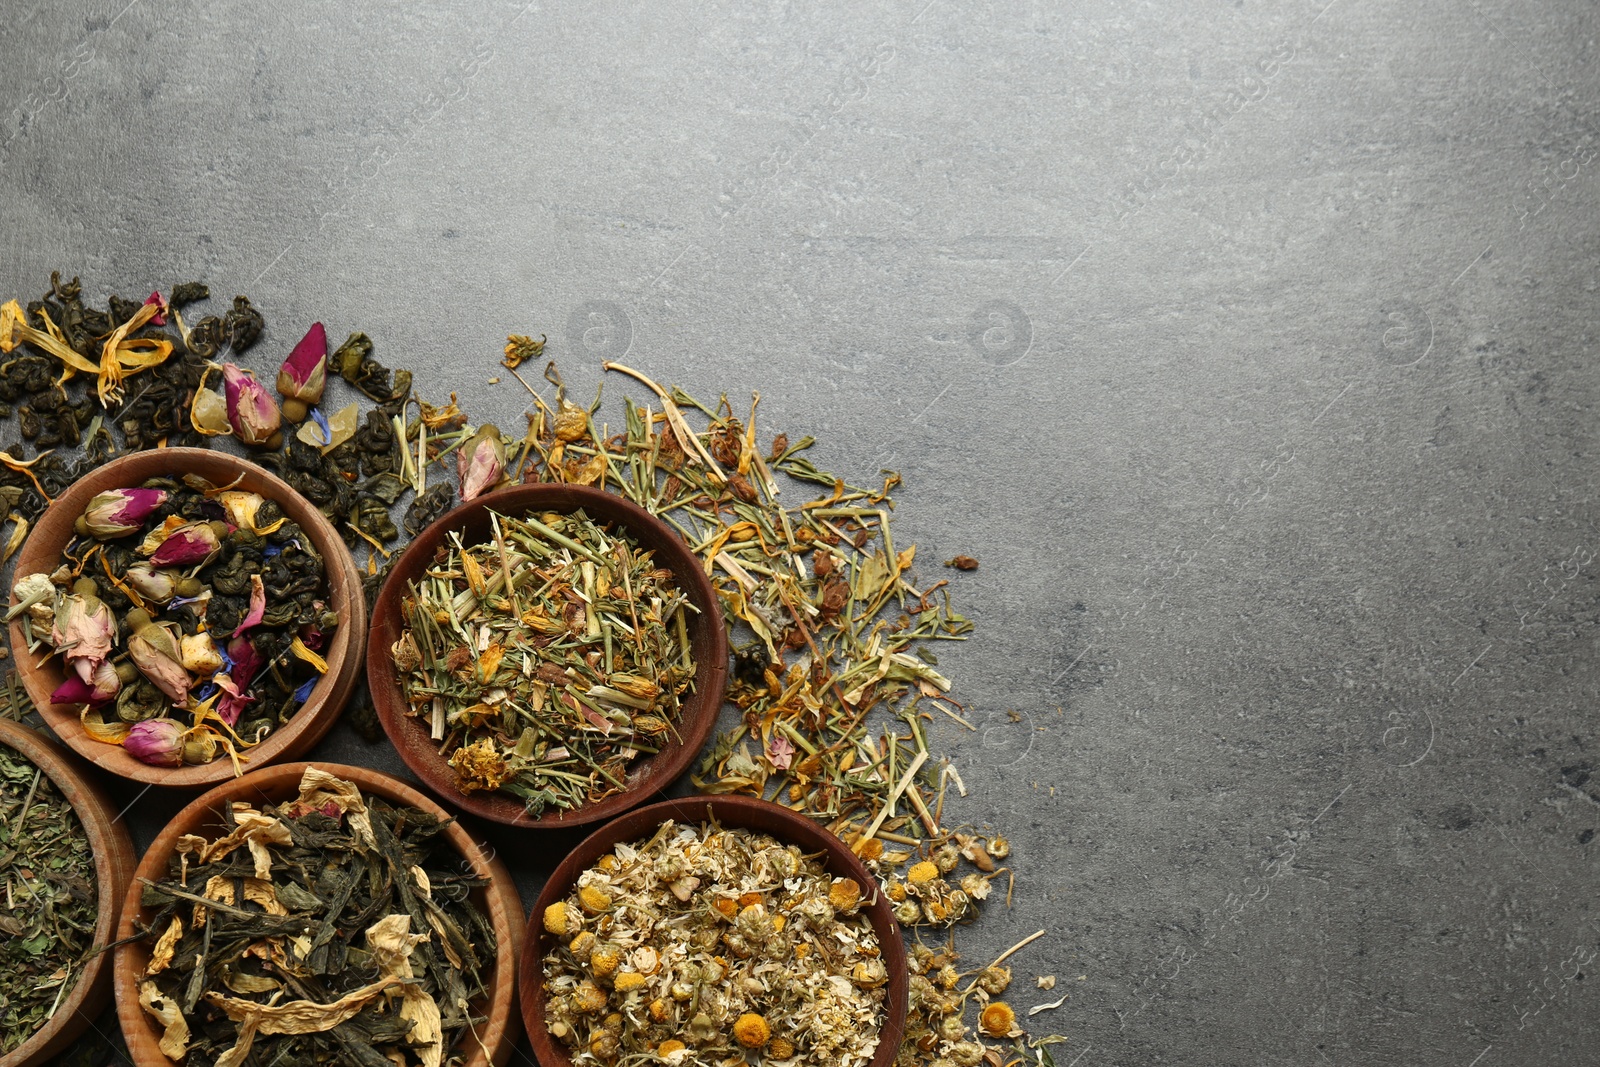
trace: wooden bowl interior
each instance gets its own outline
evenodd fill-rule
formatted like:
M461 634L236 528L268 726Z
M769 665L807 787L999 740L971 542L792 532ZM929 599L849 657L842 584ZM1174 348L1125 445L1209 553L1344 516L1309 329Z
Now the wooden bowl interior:
M480 878L490 879L492 884L475 890L472 897L489 918L498 944L488 982L488 1003L481 1006L489 1021L479 1035L494 1054L495 1064L505 1064L520 1032L514 997L515 975L521 940L522 905L508 868L481 845L457 822L450 822L443 835ZM277 765L217 787L191 802L166 826L139 863L116 934L119 940L134 936L136 923L148 922L153 912L141 905L142 880L165 879L178 837L196 833L211 839L226 833L220 813L232 802L243 801L258 808L295 799L307 763ZM116 949L115 979L119 1016L130 1053L138 1067L175 1067L157 1047L162 1032L138 1003L138 986L151 954L145 942L131 942ZM393 804L415 807L448 820L452 815L420 792L393 777L367 768L317 763L318 768L357 785L364 795L380 797ZM469 1053L465 1067L490 1067L490 1061L469 1033L462 1048Z
M132 879L135 862L134 846L125 825L117 818L117 809L73 757L25 726L0 719L0 743L24 755L44 773L73 808L83 826L94 861L98 910L91 944L98 946L110 944L114 938L123 898ZM90 959L49 1022L18 1047L0 1058L0 1067L27 1067L42 1063L66 1048L93 1023L111 1002L111 954L103 952Z
M725 692L728 654L727 636L713 588L698 559L671 528L618 495L584 486L522 485L481 497L451 511L418 536L398 559L375 605L367 653L368 688L385 729L407 766L445 802L477 816L503 824L526 828L563 829L604 820L641 803L687 771L712 729ZM625 791L568 812L547 812L537 818L530 817L521 801L502 794L462 794L454 772L431 739L427 722L410 714L394 668L391 647L404 631L400 602L455 531L467 546L492 538L490 512L515 515L548 512L567 513L582 508L593 521L624 528L640 547L654 552L657 563L670 569L697 611L687 625L696 669L694 692L684 701L677 739L668 741L657 755L639 758L630 768Z
M713 821L726 828L740 828L769 834L781 842L798 845L806 854L821 854L831 875L853 878L866 890L878 885L876 879L841 840L810 821L776 804L744 796L699 796L663 801L627 812L590 835L562 861L546 883L529 917L518 974L523 1024L539 1062L546 1067L571 1067L571 1060L564 1048L549 1035L544 1022L545 1000L543 958L546 947L556 940L542 928L545 908L568 895L580 874L619 844L648 838L667 820L691 825ZM909 992L909 973L903 941L888 899L880 892L872 904L864 909L875 931L889 975L879 1046L870 1067L890 1067L897 1055L905 1031Z
M136 487L153 477L181 478L194 473L219 486L237 482L237 487L275 500L291 520L300 525L324 560L330 607L342 620L323 654L330 668L295 714L259 745L247 751L247 771L302 754L327 734L359 680L366 629L366 608L360 578L350 554L327 519L303 497L270 472L230 454L207 449L171 448L134 453L106 464L78 482L49 506L19 553L14 576L53 571L60 565L62 551L73 535L73 523L96 494L110 489ZM11 643L18 670L30 696L51 729L79 754L112 774L149 784L196 789L234 778L232 762L224 756L206 765L166 768L150 766L135 759L120 746L97 741L83 730L76 705L52 705L50 696L65 678L61 658L28 651L19 617L10 624Z

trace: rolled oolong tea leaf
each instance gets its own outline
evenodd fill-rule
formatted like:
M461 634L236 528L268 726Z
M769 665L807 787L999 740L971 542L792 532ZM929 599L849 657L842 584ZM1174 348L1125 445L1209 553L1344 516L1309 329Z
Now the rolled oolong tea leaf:
M437 816L360 793L358 786L310 766L294 801L258 809L237 801L224 814L226 834L183 837L166 880L145 883L143 903L155 913L142 932L151 956L140 978L140 1002L162 1033L161 1050L175 1062L217 1064L456 1064L477 1048L471 1032L487 1022L474 1005L482 1005L496 949L491 923L471 893L485 884L447 845Z
M487 543L464 546L456 533L401 603L407 628L392 649L410 714L426 721L464 792L502 790L521 798L534 816L549 808L568 810L622 789L629 765L642 754L654 754L674 732L695 673L686 623L692 607L671 576L624 531L597 524L579 512L518 517L490 513L496 536Z
M62 658L66 681L52 694L55 704L81 704L85 730L99 741L120 744L140 762L167 767L206 763L227 754L240 769L240 754L284 723L303 704L329 667L320 653L339 620L329 607L325 564L297 525L288 521L276 504L252 492L218 488L192 477L187 484L159 478L139 487L102 492L90 501L64 551L63 567L51 575L24 575L15 587L29 647L51 649Z
M12 1052L50 1021L74 988L93 941L96 918L95 866L87 835L73 808L44 773L20 753L0 743L0 999L0 1056Z
M579 877L571 893L544 911L543 928L558 941L544 956L545 1021L551 1035L581 1064L653 1062L707 1064L779 1061L797 1067L862 1067L877 1049L889 974L864 906L870 899L853 879L832 877L817 858L753 831L666 823L649 839L619 846Z

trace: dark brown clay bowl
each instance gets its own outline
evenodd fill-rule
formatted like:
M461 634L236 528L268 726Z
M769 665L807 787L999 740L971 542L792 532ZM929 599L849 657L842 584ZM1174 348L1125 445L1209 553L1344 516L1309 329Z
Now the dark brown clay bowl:
M474 1006L489 1020L478 1032L482 1045L468 1037L461 1051L466 1057L464 1067L501 1067L510 1062L521 1029L514 994L523 925L521 901L509 869L457 822L449 823L442 834L488 886L475 890L475 899L489 919L498 945L486 1004ZM139 863L132 886L128 889L117 931L118 941L135 935L135 924L148 922L152 914L141 906L142 879L164 879L178 839L188 833L214 838L225 833L218 813L237 800L257 806L283 802L298 797L300 780L310 762L273 766L222 784L189 803L162 830ZM131 1058L136 1067L176 1067L158 1048L162 1031L138 1003L139 978L149 963L149 944L134 941L115 949L114 974L118 1014ZM446 818L453 817L428 796L388 774L361 767L316 763L318 768L356 785L362 792Z
M384 728L408 768L446 803L484 819L519 828L564 829L602 821L638 805L671 784L691 766L714 725L725 692L728 656L727 634L714 590L698 558L670 527L641 508L613 493L582 486L544 484L516 486L483 496L451 510L414 539L397 560L375 604L368 643L367 676L369 691ZM568 513L582 508L592 520L620 527L669 570L699 612L689 620L688 628L696 670L693 692L683 706L677 734L659 753L636 760L631 766L624 791L569 811L548 811L536 818L529 816L522 802L507 793L461 792L455 773L430 737L427 722L411 716L394 667L391 649L404 631L401 602L452 532L459 532L465 545L491 539L490 514Z
M112 943L123 899L132 880L136 857L130 835L115 806L92 780L93 772L79 760L33 729L0 719L0 743L20 753L42 770L72 806L84 828L94 860L98 910L92 944L97 947ZM0 1058L0 1067L31 1067L46 1062L76 1041L97 1019L111 1001L112 973L110 953L101 953L89 959L72 989L57 1008L52 1019L20 1046Z
M834 877L850 877L867 890L878 882L846 844L820 826L780 805L746 796L696 796L659 802L630 812L599 828L568 854L546 882L528 921L519 969L520 1002L523 1023L541 1067L572 1067L568 1053L550 1035L545 1024L544 954L557 940L543 930L544 909L569 895L579 876L618 844L647 839L667 820L695 825L713 819L721 826L768 833L782 843L798 845L805 854L822 854L825 866ZM877 936L889 976L885 1004L886 1015L871 1067L891 1067L900 1049L908 1014L909 974L903 940L887 897L880 892L865 911Z
M18 555L14 576L55 571L73 534L73 524L94 496L109 489L136 487L152 477L176 477L194 473L219 486L237 482L237 487L276 500L284 514L303 529L325 562L330 605L342 621L324 654L330 668L292 718L247 753L246 772L306 754L331 729L359 681L366 630L366 610L360 575L349 552L331 524L312 504L271 472L228 453L200 448L163 448L130 454L105 464L77 482L47 508ZM82 730L78 705L53 705L49 698L64 679L61 659L28 651L20 618L11 623L10 636L17 669L34 704L53 731L76 752L104 770L124 778L164 787L201 789L235 777L232 763L225 755L205 765L164 768L141 763L118 745L98 741Z

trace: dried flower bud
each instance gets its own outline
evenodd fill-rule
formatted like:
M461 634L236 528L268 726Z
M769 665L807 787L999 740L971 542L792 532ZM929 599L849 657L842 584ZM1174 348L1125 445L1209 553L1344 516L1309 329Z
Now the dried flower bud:
M406 630L400 639L391 645L391 653L395 667L401 674L405 674L416 669L421 663L421 651L411 630Z
M309 408L319 404L325 388L327 368L327 339L323 324L318 322L313 324L307 333L295 347L278 372L276 383L278 391L285 399L283 412L292 422L304 421Z
M466 502L493 488L503 474L505 463L505 453L499 430L492 424L485 424L462 445L457 455L462 501Z
M1008 840L1002 836L997 835L988 839L986 851L994 859L1004 859L1010 855L1010 846Z
M192 730L183 745L182 760L187 765L203 765L211 762L217 757L219 746L216 739L209 730Z
M167 566L184 567L208 564L220 550L220 538L214 526L209 521L186 523L176 528L163 539L150 556L150 562L157 567Z
M139 561L129 565L124 573L123 580L144 598L159 605L164 605L178 594L177 588L182 576L178 570L157 568L148 561Z
M267 390L250 373L232 363L224 363L223 368L229 422L234 434L242 443L252 446L267 446L280 429L281 418L277 405Z
M138 531L147 517L167 501L170 493L160 489L131 488L104 491L92 498L75 525L76 532L89 534L102 540L124 536Z
M86 704L98 705L110 702L117 696L122 684L117 671L108 661L103 661L96 669L89 680L80 679L76 674L70 675L52 693L50 699L53 704Z
M185 704L192 680L183 665L181 653L176 640L168 629L150 622L147 614L136 610L127 614L129 625L133 631L127 642L130 657L143 674L177 706Z
M1016 1027L1015 1013L1010 1006L1000 1001L995 1001L986 1006L980 1014L979 1024L982 1031L992 1037L1004 1037L1011 1036Z
M1005 992L1012 980L1012 973L1010 967L991 965L980 974L978 981L979 987L992 996L998 996Z
M51 643L81 680L90 682L96 671L109 655L117 636L117 625L109 608L97 596L73 594L62 598L57 606L51 632Z
M184 728L173 720L157 718L138 722L133 725L122 745L135 758L144 763L157 766L177 767L182 765L184 753Z
M750 1049L760 1048L766 1045L770 1038L770 1026L762 1015L754 1013L745 1013L734 1023L734 1035L739 1044Z

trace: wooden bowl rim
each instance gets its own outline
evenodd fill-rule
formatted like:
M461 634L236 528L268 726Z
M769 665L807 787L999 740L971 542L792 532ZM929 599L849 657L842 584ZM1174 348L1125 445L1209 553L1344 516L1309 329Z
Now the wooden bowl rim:
M0 719L0 743L19 752L43 772L68 800L84 829L94 861L98 911L91 946L110 945L118 926L123 897L131 881L135 855L131 835L103 791L46 737L20 723ZM0 1058L0 1067L24 1067L52 1056L94 1022L89 1014L81 1011L97 994L102 1003L108 999L111 974L111 953L101 952L89 960L70 993L57 1008L54 1017L22 1044ZM104 1002L93 1013L104 1010Z
M344 621L333 635L326 658L330 668L291 719L248 753L247 772L272 765L277 760L299 756L320 741L332 727L358 682L367 629L366 606L359 573L339 534L318 509L275 474L241 456L209 448L169 447L136 452L111 460L75 483L49 506L18 555L8 603L15 603L14 580L31 572L55 570L76 516L94 495L107 489L138 485L149 478L196 473L219 485L242 475L260 481L262 495L271 497L306 533L324 559L329 605ZM18 673L45 722L73 751L109 773L140 783L179 789L201 789L234 779L233 763L224 756L204 765L167 768L143 764L120 747L95 740L83 730L76 705L53 705L49 698L55 687L49 678L61 676L58 661L28 651L19 618L10 624L11 643ZM157 464L163 469L135 476L122 475L129 466L140 470ZM51 535L48 545L40 535Z
M909 972L902 934L878 881L843 841L808 819L779 804L751 797L734 795L696 796L660 801L625 813L594 831L563 859L545 883L528 920L519 967L519 987L523 1027L542 1067L572 1067L570 1057L550 1038L543 1019L543 917L545 908L566 896L580 874L619 843L647 838L666 820L698 824L713 816L720 825L757 829L787 844L798 844L806 854L825 853L825 865L834 876L854 878L864 890L877 890L875 901L864 909L878 937L883 958L889 973L879 1045L868 1067L890 1067L898 1054L907 1022L909 999ZM761 824L776 823L781 829Z
M117 941L133 937L135 920L143 915L141 879L157 880L165 876L168 861L180 836L201 831L218 820L217 810L234 800L270 798L276 803L295 795L304 770L312 766L357 785L363 793L376 795L392 803L415 807L448 821L442 833L475 874L491 883L482 888L484 908L494 929L497 945L487 996L488 1021L484 1027L485 1043L496 1047L495 1061L515 1043L520 1023L515 995L515 983L521 943L521 898L506 864L476 839L453 814L410 783L373 768L315 761L279 764L224 782L191 801L168 822L141 858L123 904L117 928ZM148 947L132 941L116 948L113 970L119 1018L133 1063L147 1067L178 1067L155 1048L160 1036L147 1013L138 1005L138 974L148 962ZM492 1067L482 1048L474 1047L464 1067ZM498 1039L490 1041L499 1022Z
M673 528L629 500L605 490L561 483L538 483L508 487L456 506L415 537L399 556L374 605L367 645L367 688L384 729L407 767L444 803L486 820L520 829L565 830L609 819L641 804L669 786L692 766L715 724L727 685L728 638L716 593L700 561ZM420 570L452 530L461 529L490 510L514 514L542 510L566 513L585 508L592 518L623 525L636 540L657 552L701 613L692 625L706 628L711 652L696 662L695 689L679 723L681 742L632 764L626 791L575 809L529 817L523 804L507 795L477 793L462 795L447 761L441 757L421 720L410 716L393 669L390 647L399 636L399 602L406 589L408 571Z

